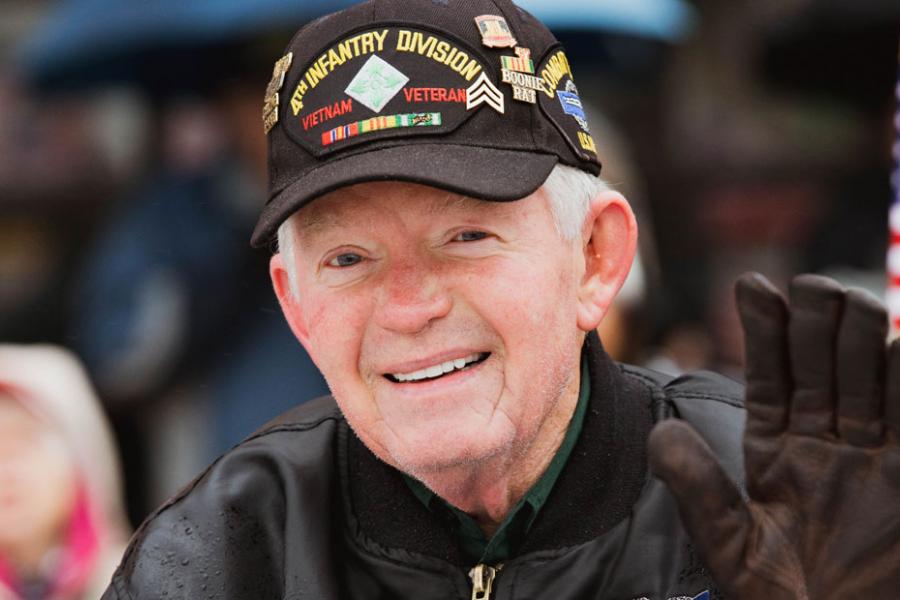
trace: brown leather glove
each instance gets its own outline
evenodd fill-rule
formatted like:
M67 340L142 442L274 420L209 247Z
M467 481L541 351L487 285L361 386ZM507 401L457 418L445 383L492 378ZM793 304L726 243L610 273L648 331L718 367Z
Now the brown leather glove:
M862 291L846 290L832 280L807 274L792 281L789 305L767 279L754 273L741 278L735 290L746 338L746 403L748 418L744 439L748 500L743 498L697 433L683 421L671 420L659 424L650 436L650 466L678 500L683 522L721 590L732 600L831 600L900 598L900 343L885 350L887 319L883 305Z

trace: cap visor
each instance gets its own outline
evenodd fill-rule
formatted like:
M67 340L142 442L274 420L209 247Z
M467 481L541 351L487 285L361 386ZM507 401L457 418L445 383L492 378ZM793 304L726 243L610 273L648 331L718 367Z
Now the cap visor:
M467 196L490 201L509 201L521 199L533 193L544 183L558 161L556 155L470 146L414 143L369 151L326 162L315 168L287 187L268 203L263 212L250 241L256 247L265 246L274 236L279 226L292 214L313 200L340 188L366 182L395 180L423 184Z

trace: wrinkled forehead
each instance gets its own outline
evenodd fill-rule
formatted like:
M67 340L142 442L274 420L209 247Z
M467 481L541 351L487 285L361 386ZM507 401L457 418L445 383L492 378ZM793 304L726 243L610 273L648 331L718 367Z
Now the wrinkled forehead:
M413 183L397 181L363 183L342 188L325 195L308 204L295 213L295 228L302 235L315 235L329 229L370 219L376 213L398 210L413 211L424 219L428 219L454 212L474 215L514 215L521 210L517 202L494 202L470 197L434 187Z

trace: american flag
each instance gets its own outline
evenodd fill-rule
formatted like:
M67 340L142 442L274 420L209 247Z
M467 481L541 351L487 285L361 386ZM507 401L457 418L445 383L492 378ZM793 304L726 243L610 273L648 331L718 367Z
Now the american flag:
M898 81L895 91L896 109L894 121L895 134L894 138L893 153L895 168L892 175L893 201L891 205L889 218L890 236L890 244L887 263L888 278L887 301L894 336L900 335L900 69L898 69ZM898 52L898 64L900 64L900 52Z

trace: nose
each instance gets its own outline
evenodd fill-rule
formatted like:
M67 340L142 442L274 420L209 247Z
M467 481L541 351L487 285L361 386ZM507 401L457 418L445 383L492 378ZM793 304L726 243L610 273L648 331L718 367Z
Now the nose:
M406 334L414 334L425 330L433 321L445 317L452 309L452 299L445 279L437 266L420 257L412 257L398 261L386 268L376 294L377 312L376 321L383 329Z

